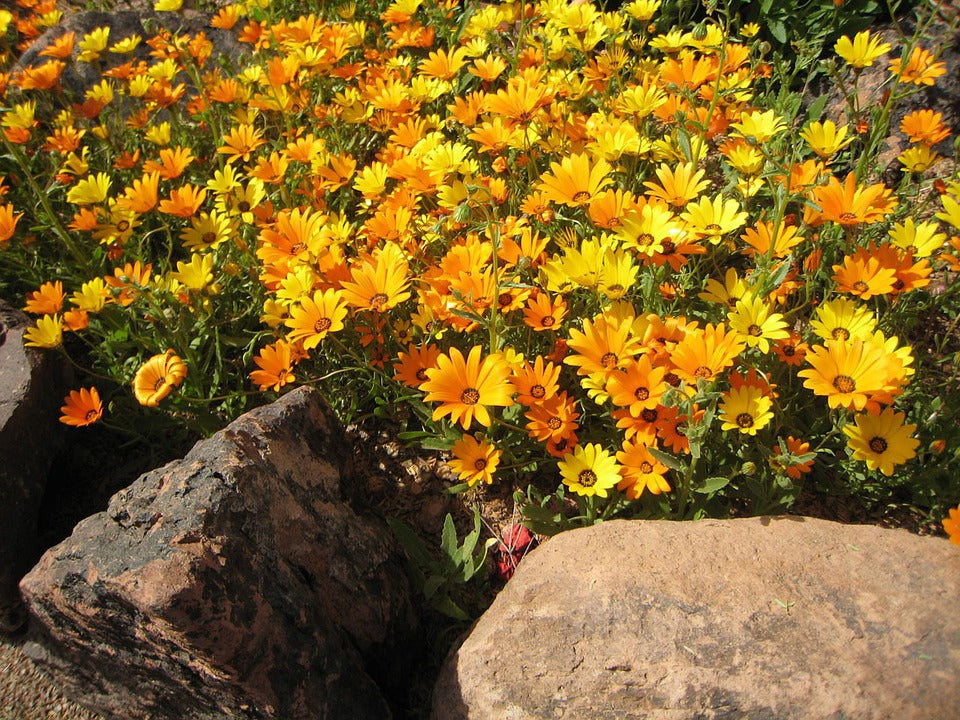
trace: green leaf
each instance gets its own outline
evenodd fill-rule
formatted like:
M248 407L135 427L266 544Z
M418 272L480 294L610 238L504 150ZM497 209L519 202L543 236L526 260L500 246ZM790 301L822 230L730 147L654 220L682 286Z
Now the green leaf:
M388 517L387 522L391 530L410 559L418 566L427 568L436 566L436 562L424 543L411 528L399 520Z
M828 95L822 95L808 107L807 116L808 121L818 121L822 115L828 99Z
M712 494L727 486L731 482L729 477L715 476L706 479L701 487L693 489L695 492L705 494Z
M436 596L431 604L434 608L443 614L456 620L462 621L466 621L470 620L469 616L448 596Z
M787 39L787 33L785 25L781 20L775 19L769 19L767 25L768 29L773 37L779 42L786 45Z
M672 455L654 447L649 447L648 450L653 457L664 465L673 470L680 472L684 470L684 465L676 458Z
M447 513L444 523L441 540L440 549L445 558L454 559L458 548L457 535L455 525L451 514Z

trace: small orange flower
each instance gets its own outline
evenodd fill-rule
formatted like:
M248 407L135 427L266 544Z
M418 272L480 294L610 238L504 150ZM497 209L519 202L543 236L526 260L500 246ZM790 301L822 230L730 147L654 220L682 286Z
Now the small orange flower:
M96 387L88 389L72 390L64 400L65 404L61 408L62 415L59 422L72 426L79 427L91 425L99 420L103 413L103 406Z
M406 352L399 352L398 357L398 362L394 364L395 373L394 378L408 387L418 389L422 383L428 379L427 370L436 366L436 362L441 350L435 345L430 344L420 348L410 343Z
M28 312L43 315L52 315L58 313L62 308L65 297L63 289L62 282L59 280L53 283L49 282L45 283L36 291L32 292L27 295L27 303L23 309Z
M17 223L24 213L16 213L13 204L6 204L0 207L0 244L8 241L13 235L16 229Z
M524 322L535 331L540 332L558 328L566 314L566 302L559 295L552 302L549 294L542 292L528 300L524 313Z
M889 69L892 75L899 76L899 82L904 83L931 86L935 85L935 79L946 74L946 64L942 62L934 62L934 57L932 53L920 47L915 47L904 66L901 58L895 58L890 61Z
M156 407L162 400L168 396L174 387L179 386L187 374L187 366L174 350L170 349L164 353L152 356L138 370L133 381L133 388L136 399L142 405L149 407Z
M482 348L474 345L466 359L457 348L451 348L449 355L441 354L437 360L437 366L426 370L428 380L420 386L427 394L424 401L442 403L433 413L433 420L438 420L448 414L453 422L459 422L465 430L469 429L474 416L480 424L489 427L492 421L487 406L509 406L514 404L511 396L515 390L509 380L511 369L502 355L498 354L489 355L481 361Z
M960 546L960 507L956 508L951 508L947 518L942 519L942 524L945 531L948 535L950 542Z
M168 199L160 201L158 208L159 212L183 218L192 217L199 209L206 197L206 188L200 188L188 183L182 187L171 191Z
M293 357L292 346L288 343L281 340L264 347L254 361L260 369L250 372L251 380L256 383L261 391L272 389L277 392L284 386L294 381L295 377L292 371L293 365Z

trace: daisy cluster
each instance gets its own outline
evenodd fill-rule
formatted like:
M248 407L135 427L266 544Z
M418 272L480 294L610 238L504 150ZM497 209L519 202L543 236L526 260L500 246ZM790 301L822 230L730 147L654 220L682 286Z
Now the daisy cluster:
M661 511L684 515L698 493L751 492L758 508L818 466L857 461L887 476L916 457L921 438L907 416L918 363L893 321L913 302L930 304L930 280L960 272L960 185L923 181L949 131L932 109L909 113L898 128L911 144L900 157L905 183L893 189L870 175L875 133L887 134L893 103L945 72L930 52L910 41L900 57L869 31L835 43L852 100L833 117L796 117L779 107L757 27L716 20L691 31L658 26L659 0L636 0L608 13L587 2L426 3L421 0L330 5L316 15L276 18L268 2L251 1L221 8L209 25L235 34L247 51L235 68L217 60L205 32L112 38L107 28L59 35L34 66L3 74L4 205L0 206L0 262L6 274L48 274L28 290L25 309L37 317L28 344L59 349L75 334L111 383L75 391L64 401L63 422L83 426L101 420L105 391L120 411L124 397L177 412L224 397L271 393L347 371L393 386L389 399L409 403L422 436L448 448L450 465L466 485L547 477L576 496L625 503L657 497ZM0 11L0 24L12 49L56 21L53 3L18 0L15 11ZM854 90L865 67L884 65L885 99L876 108L860 108ZM68 62L92 66L102 75L79 99L57 91Z

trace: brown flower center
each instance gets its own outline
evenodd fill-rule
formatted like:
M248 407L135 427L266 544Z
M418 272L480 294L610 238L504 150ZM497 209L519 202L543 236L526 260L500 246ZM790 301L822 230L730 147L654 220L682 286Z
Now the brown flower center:
M667 255L672 254L676 249L676 245L673 241L669 240L664 240L662 243L662 254Z
M856 292L861 293L866 292L869 288L868 284L862 280L858 280L851 286Z
M474 461L474 466L477 471L482 471L486 469L487 465L487 460L483 458L480 458Z
M163 388L166 383L166 378L158 378L154 384L154 392L159 392Z
M650 392L648 388L644 387L638 387L634 392L635 398L640 401L646 401L650 396Z
M751 414L747 413L741 413L736 416L736 423L738 427L743 428L748 428L753 426L754 420Z
M423 381L427 380L428 378L425 368L421 368L416 371L415 375L418 380Z
M677 387L680 383L681 379L675 372L669 372L664 375L664 381L669 385L673 387Z
M295 255L301 253L307 249L307 245L303 242L298 242L291 247L291 254Z
M839 219L841 223L850 222L856 222L856 215L851 212L847 211L839 214Z
M322 333L328 331L332 326L332 320L328 318L322 317L317 320L314 324L314 329L316 333Z
M560 429L562 425L562 421L556 416L551 416L546 423L548 428L552 430L556 430Z
M589 488L594 486L597 481L597 475L591 470L587 469L580 472L578 476L578 481L581 486Z
M618 283L608 286L607 290L611 293L619 293L624 290L624 286Z
M506 306L510 304L513 299L512 295L508 292L503 292L498 297L498 302L500 306Z
M216 239L216 233L212 231L209 231L202 234L201 237L202 242L206 244L212 244Z
M877 454L883 454L888 448L888 443L884 438L877 436L870 439L868 445L871 450L872 451Z
M370 299L370 306L374 309L378 309L382 307L388 300L388 296L384 293L378 293L373 295Z
M755 324L751 324L747 329L748 335L755 337L760 337L763 333L762 329L759 325Z
M713 374L712 370L708 367L704 366L699 366L693 373L694 377L698 378L709 379Z
M592 195L586 191L582 190L577 192L573 195L572 200L577 203L585 203L589 201Z
M657 421L658 417L658 411L654 408L649 408L641 410L641 419L648 423L653 423Z
M130 227L130 222L126 220L122 220L117 223L116 227L118 231L123 232L127 231Z
M461 394L461 403L468 405L476 405L480 399L480 394L478 390L474 388L466 388Z
M546 393L544 386L538 384L531 387L530 392L531 396L536 399L541 399L545 397Z
M653 469L652 464L647 461L642 461L639 467L640 471L644 474L648 474L652 473Z
M785 356L789 357L793 357L796 353L796 348L791 345L786 345L782 347L781 351Z
M541 322L541 326L546 327L551 327L555 324L556 320L551 314L542 318L540 322Z
M239 202L237 206L238 210L242 212L248 212L251 208L250 203L244 200Z
M712 234L714 233L718 233L721 231L721 227L718 224L713 223L706 225L705 230Z
M856 388L856 384L853 378L845 375L837 375L832 383L833 387L840 393L849 393L854 392Z
M600 363L604 369L610 369L616 366L618 361L617 355L611 352L607 352L600 358Z
M87 411L84 417L86 422L92 422L97 418L98 414L97 410L92 409Z
M837 339L845 341L850 338L850 334L848 330L841 327L837 327L831 332L833 339Z

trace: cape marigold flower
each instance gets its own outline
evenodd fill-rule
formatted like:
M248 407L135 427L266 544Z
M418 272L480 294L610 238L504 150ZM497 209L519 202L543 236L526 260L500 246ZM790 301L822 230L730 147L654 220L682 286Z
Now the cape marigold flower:
M905 414L888 407L878 414L858 414L853 425L847 424L842 428L848 437L848 447L852 450L854 459L865 461L869 469L874 470L879 469L885 476L891 476L896 465L901 464L917 456L915 451L919 444L919 440L911 435L917 430L915 425L905 423Z
M96 387L92 387L88 389L72 390L64 400L65 404L61 408L62 415L59 419L61 423L76 427L88 426L96 422L103 416L103 406Z
M719 417L722 421L721 430L737 429L740 433L753 436L761 429L768 425L773 417L772 408L772 399L759 388L752 385L743 385L736 388L732 388L722 396L719 407Z
M197 187L188 183L182 187L171 190L169 198L160 201L158 208L159 212L183 218L190 218L198 211L206 196L206 189Z
M85 283L81 286L81 290L74 293L71 299L73 303L77 308L89 312L96 313L103 309L105 304L111 297L110 293L101 277L97 277Z
M876 254L877 249L872 243L870 248L858 248L854 255L845 257L843 265L833 265L834 274L833 279L838 285L838 290L855 295L864 300L868 300L874 296L890 294L894 289L896 272L894 268L885 266Z
M50 60L40 65L25 67L15 82L23 90L31 89L50 90L58 85L62 73L66 66L64 62L57 60Z
M574 328L570 332L568 346L576 352L564 358L564 363L577 367L577 375L588 375L599 374L609 376L640 351L639 341L631 335L631 320L620 320L600 314L592 323L589 319L584 319L582 332Z
M581 496L597 496L606 498L608 493L620 480L619 467L614 456L598 444L591 443L584 446L577 446L572 453L568 453L558 464L562 482L574 493Z
M543 175L537 187L545 196L554 202L572 207L586 206L608 185L612 182L608 175L612 170L612 166L601 158L591 168L591 159L588 153L567 156L558 163L551 163L550 172Z
M942 122L942 113L936 112L930 109L922 109L906 114L901 122L900 130L907 135L911 143L933 146L950 136L950 130Z
M455 442L451 450L454 457L448 460L448 464L453 471L458 473L459 478L467 482L471 488L481 482L491 484L503 452L491 444L485 439L478 441L474 436L466 434L459 441Z
M171 180L180 177L188 165L196 159L192 154L191 149L178 146L174 148L164 148L160 150L159 161L147 160L142 167L145 174L157 173L162 179Z
M795 480L799 480L803 474L811 472L814 460L813 458L806 460L796 462L790 465L785 465L783 460L780 459L781 453L781 447L779 445L773 448L774 457L770 461L772 466L781 468L786 475ZM807 455L810 451L810 443L803 441L792 436L788 436L783 442L789 454L798 458Z
M935 85L935 79L946 74L946 64L942 62L934 62L934 57L932 53L920 47L915 47L904 66L901 58L895 58L890 61L889 70L892 75L899 76L900 83L931 86Z
M758 144L763 144L775 135L785 129L786 125L780 117L772 110L764 112L756 111L742 113L740 122L730 125L742 137L748 140L752 138Z
M698 294L699 298L706 301L725 305L731 308L735 308L737 303L747 295L748 288L744 279L740 278L735 268L730 267L726 270L723 283L713 278L706 280L705 291Z
M513 374L512 381L518 393L517 401L528 407L543 403L556 395L559 389L559 378L561 367L550 362L545 362L543 357L538 355L533 364L527 363Z
M872 66L873 62L890 50L890 44L882 41L879 36L871 36L870 31L866 30L856 34L853 40L845 35L838 39L834 47L835 52L852 67L860 69Z
M11 204L6 204L0 207L0 244L4 243L12 237L15 231L17 224L23 213L15 213L15 207Z
M555 441L572 435L579 427L576 421L580 416L576 409L576 401L568 396L566 392L562 392L537 404L532 405L530 411L524 414L529 421L525 426L530 437L543 442Z
M409 268L401 250L394 243L387 243L372 260L365 261L359 266L351 269L352 281L342 282L343 296L349 305L378 312L386 312L410 297L408 272Z
M942 519L942 524L945 531L948 535L950 542L960 546L960 507L950 509L947 518Z
M618 484L618 489L625 491L628 499L633 500L638 499L646 490L655 495L670 491L670 486L665 477L669 469L661 462L655 459L649 450L649 446L644 443L633 441L624 441L621 450L617 452L616 458L620 465L620 471L621 479Z
M420 348L413 344L409 344L406 352L399 352L398 357L398 362L394 364L395 373L394 378L408 387L418 389L422 383L428 379L426 371L430 368L436 367L436 362L441 353L439 348L435 345L430 344Z
M615 372L608 377L606 387L614 406L626 408L632 416L639 417L642 410L657 407L666 388L664 377L667 369L663 367L654 367L647 356L642 356L639 360L629 361L623 371Z
M780 313L772 313L768 304L763 299L754 297L745 297L737 302L736 309L727 316L731 328L739 332L748 347L756 347L763 353L769 352L771 340L775 341L789 338L788 325Z
M914 257L926 258L942 248L947 241L947 236L943 233L938 232L938 227L936 223L930 222L915 223L912 218L907 218L903 224L897 223L893 225L888 234L892 240L895 247L905 251L911 251Z
M265 143L261 135L251 124L240 124L229 132L224 138L224 144L217 149L217 153L226 155L228 164L240 159L244 162L248 162L252 153L259 147Z
M315 348L327 334L341 330L344 326L343 321L347 314L347 309L341 290L331 288L322 291L318 290L311 297L303 297L299 305L291 306L290 317L284 324L292 330L287 334L290 341L302 340L304 350Z
M709 324L703 329L698 328L691 330L679 341L670 354L670 359L678 376L687 382L695 385L699 379L712 380L725 369L730 367L745 347L742 337L735 329L728 331L723 323L716 326Z
M168 396L174 387L179 386L187 374L187 366L174 350L168 349L165 353L152 356L137 370L132 384L135 397L140 404L149 407L156 407L162 400Z
M656 176L660 180L660 184L648 180L644 184L648 189L647 196L661 199L665 202L675 207L683 207L709 186L709 182L701 179L706 175L704 170L694 170L694 165L690 163L681 163L673 170L668 164L664 163L656 170Z
M824 345L812 346L805 359L812 367L799 371L798 376L806 378L803 385L817 395L826 397L831 408L843 408L860 411L867 407L878 407L874 396L890 397L886 392L889 362L884 349L873 344L856 338L848 342L837 340L827 340Z
M872 335L876 325L876 320L865 306L849 298L836 298L819 306L811 322L811 327L818 336L825 340L833 339L844 341L856 338L863 340L869 339Z
M492 354L481 360L481 346L473 346L466 360L457 348L451 348L449 355L441 354L437 360L437 366L426 370L428 380L421 385L421 390L427 393L424 401L442 403L434 410L433 421L449 415L453 423L459 422L466 431L475 417L480 424L489 427L492 421L486 406L509 406L513 404L511 396L515 389L509 380L511 369L502 355Z
M855 174L849 173L842 185L835 176L831 176L827 185L815 187L812 191L812 199L822 209L818 212L809 208L815 221L833 221L844 226L879 222L897 206L897 201L892 195L892 191L882 183L864 187L857 185Z
M56 314L51 315L45 315L37 320L36 325L27 329L24 333L24 344L28 346L48 348L54 348L59 346L62 342L62 325L60 316Z
M99 173L78 181L67 193L67 202L79 205L86 205L100 203L106 199L112 182L110 176L105 173Z
M820 158L827 160L844 147L853 141L853 136L847 137L848 125L843 125L839 129L833 121L828 120L823 123L817 122L810 122L800 133L800 137L804 139L810 147Z
M748 216L746 212L741 212L739 203L733 199L724 199L721 194L712 199L708 197L702 197L696 202L692 202L686 205L685 212L680 215L681 219L687 222L690 229L700 237L709 239L710 243L717 244L721 241L722 237L735 231L744 225Z
M765 256L769 255L775 258L785 258L793 248L804 241L804 237L798 234L798 227L781 222L774 235L774 226L772 222L765 222L761 221L753 228L747 228L740 237L750 247L743 252L752 257L759 255Z
M910 148L901 153L897 158L905 171L912 173L921 173L931 168L941 157L937 152L926 146L921 146Z
M201 292L213 282L213 254L192 253L189 263L177 261L177 272L172 272L170 276L191 290Z
M45 283L36 291L32 292L27 295L27 302L23 309L28 312L36 314L47 314L52 315L59 312L62 308L65 297L62 282L58 280L52 283L50 282Z
M256 384L262 392L270 388L277 392L284 386L294 381L295 377L292 371L293 367L293 357L292 346L288 343L280 340L262 348L258 356L254 358L254 362L260 369L250 372L250 379Z

